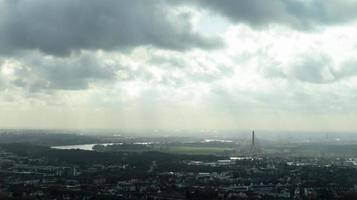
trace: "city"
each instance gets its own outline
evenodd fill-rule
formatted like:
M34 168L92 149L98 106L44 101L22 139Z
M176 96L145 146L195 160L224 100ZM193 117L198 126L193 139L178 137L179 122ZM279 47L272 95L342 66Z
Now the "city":
M62 149L47 147L40 144L52 137L54 142L59 137L65 138L69 137L71 142L75 137L79 141L87 141L101 139L86 136L59 134L54 135L46 134L42 139L40 134L25 133L34 141L38 136L38 144L14 143L1 143L0 164L0 183L1 199L353 199L357 197L357 156L328 156L296 155L287 153L277 154L263 153L264 149L252 146L256 143L252 133L252 140L249 149L244 150L234 142L226 141L211 141L196 139L190 142L184 141L178 143L176 139L165 138L166 143L154 142L140 143L144 138L132 138L120 137L116 144L100 145L94 145L93 150L67 149ZM183 146L193 148L196 153L182 152L173 152L167 148L178 148ZM3 133L0 138L9 138L9 134ZM223 147L232 147L232 149L220 151ZM11 134L15 136L23 132L19 131ZM201 148L201 153L197 153L197 148Z

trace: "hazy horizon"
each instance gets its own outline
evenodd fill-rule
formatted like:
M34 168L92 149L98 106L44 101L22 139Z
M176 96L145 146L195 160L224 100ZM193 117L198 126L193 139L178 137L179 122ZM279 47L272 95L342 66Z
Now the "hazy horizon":
M357 14L354 9L357 5L356 1L310 0L279 0L268 3L260 0L204 0L190 1L138 0L60 0L0 0L0 128L21 129L115 130L188 130L198 133L203 130L216 130L220 132L232 130L253 130L319 132L357 132L357 37Z

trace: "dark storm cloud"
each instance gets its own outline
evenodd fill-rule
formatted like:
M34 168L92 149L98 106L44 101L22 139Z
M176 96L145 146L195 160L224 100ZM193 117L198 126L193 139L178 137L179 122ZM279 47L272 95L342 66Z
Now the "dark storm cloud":
M357 12L354 11L357 6L357 2L350 0L339 1L333 0L273 0L271 1L261 0L198 0L192 2L201 7L207 8L224 16L235 22L240 22L249 24L253 26L262 26L270 24L281 24L302 30L309 30L320 25L327 25L343 23L355 20L357 16Z
M61 58L50 56L43 57L42 55L32 56L29 58L22 59L21 66L16 70L15 74L17 79L12 83L19 87L25 88L29 91L34 92L57 89L64 90L76 90L87 89L91 83L101 81L112 82L116 77L116 73L120 66L111 64L111 65L100 62L93 54L87 53L83 53L79 56L74 56L63 58Z
M176 50L184 50L195 47L206 48L212 48L220 45L220 41L216 38L210 38L204 37L192 31L191 25L189 21L189 15L174 16L164 1L156 0L44 0L0 0L0 52L7 53L23 49L28 50L36 49L49 54L58 55L68 55L72 50L91 49L95 49L114 50L120 48L127 48L145 45L153 45L162 48Z

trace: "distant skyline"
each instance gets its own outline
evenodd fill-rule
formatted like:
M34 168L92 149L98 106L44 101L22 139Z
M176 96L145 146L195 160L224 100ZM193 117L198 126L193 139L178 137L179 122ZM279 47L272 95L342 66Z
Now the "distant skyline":
M273 1L255 0L203 0L191 1L169 0L0 0L0 128L98 129L120 129L131 130L154 129L213 130L284 130L307 131L357 131L357 11L357 1L351 0L336 1L332 0L277 0Z

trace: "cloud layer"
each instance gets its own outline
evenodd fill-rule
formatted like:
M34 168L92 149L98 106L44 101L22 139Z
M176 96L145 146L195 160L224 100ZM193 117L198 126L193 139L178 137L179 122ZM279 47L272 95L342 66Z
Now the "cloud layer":
M355 122L357 115L355 103L357 99L357 38L355 1L287 0L264 1L260 0L208 0L186 1L142 0L60 0L0 0L0 108L0 126L22 127L79 128L115 128L216 129L244 129L253 127L264 129L314 129L318 130L357 129Z
M91 50L101 49L106 50L115 50L129 48L146 45L156 46L162 48L176 50L186 50L194 47L211 48L216 47L221 42L216 38L206 38L193 31L190 22L189 15L185 14L175 15L167 5L163 1L157 0L150 0L146 1L138 0L127 1L121 0L105 0L101 1L91 0L86 1L80 0L65 0L61 1L51 0L18 0L14 1L6 0L0 0L0 7L1 11L0 18L0 52L7 53L13 52L19 50L38 50L48 54L59 55L68 55L71 51L75 51L84 49Z
M280 24L289 26L301 30L309 30L320 26L340 24L356 20L357 15L354 8L357 6L357 2L350 0L343 1L325 0L276 0L267 2L263 0L225 0L221 1L211 0L201 0L197 1L192 1L200 7L211 9L214 13L218 13L228 18L234 22L246 23L255 26L263 26L271 24Z

